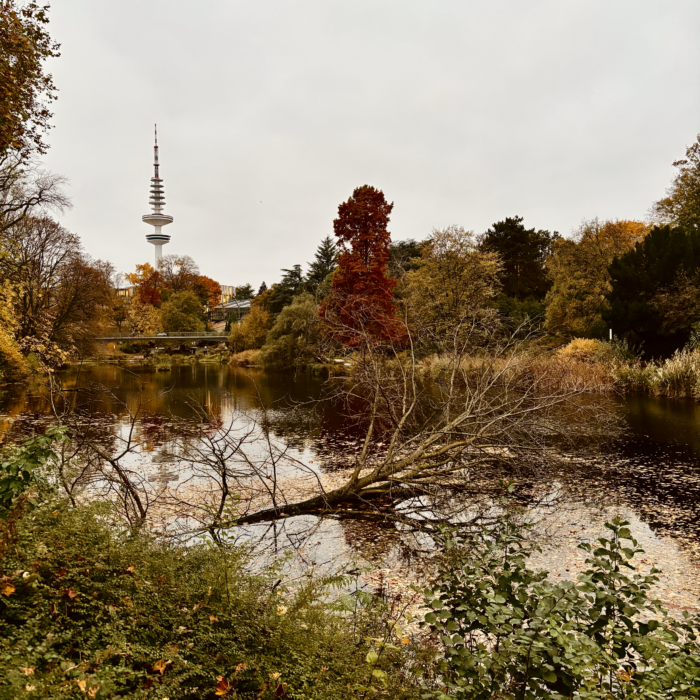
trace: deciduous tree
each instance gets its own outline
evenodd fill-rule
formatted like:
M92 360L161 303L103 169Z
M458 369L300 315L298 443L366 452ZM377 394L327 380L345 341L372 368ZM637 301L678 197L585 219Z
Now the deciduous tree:
M44 153L48 150L42 136L48 129L51 116L50 104L56 97L56 91L51 74L45 71L45 63L47 59L59 56L59 45L51 39L47 31L48 18L47 7L35 2L18 2L14 0L3 0L0 4L0 158L11 151L25 161L33 152Z
M109 264L91 260L83 252L78 238L47 216L25 218L4 233L5 256L0 257L0 278L16 290L13 303L17 322L16 337L27 347L39 345L46 348L51 342L68 351L89 344L109 315L111 307L111 277L114 271Z
M421 257L415 259L415 270L407 272L403 280L403 296L407 303L409 323L416 341L440 350L451 346L460 339L473 338L475 326L494 325L498 323L492 301L500 290L499 276L501 271L501 263L496 253L481 251L476 244L473 234L456 225L442 230L435 230L423 245Z
M338 218L334 220L334 230L338 243L338 268L334 274L330 292L320 308L320 314L329 333L337 340L350 347L360 345L370 337L376 342L396 342L405 336L405 329L396 317L396 307L393 292L397 282L388 276L387 264L389 259L390 234L387 228L393 205L387 202L382 191L367 185L355 189L352 196L338 207Z
M168 301L163 303L161 307L161 314L163 329L167 332L201 332L205 330L206 326L203 315L202 301L193 291L187 291L176 292L171 295Z
M126 273L125 277L130 283L136 287L136 296L141 304L147 304L156 306L160 305L162 299L160 289L162 285L162 278L159 272L152 267L149 263L136 264L136 271L133 273Z
M214 280L201 274L195 281L193 291L198 294L202 303L210 307L213 307L219 304L221 298L222 290L221 285Z
M304 368L314 361L318 361L321 342L320 325L317 305L311 293L304 293L294 298L293 302L281 311L267 335L260 357L261 364L267 369L275 371Z
M615 257L620 257L642 240L649 230L642 222L624 220L601 222L595 219L590 221L584 221L572 239L559 239L553 243L553 253L547 261L547 271L553 284L546 298L546 323L549 330L567 335L582 336L603 336L607 330L602 318L602 311L607 308L606 295L611 291L609 267Z
M0 381L26 373L26 362L21 352L19 344L16 339L16 331L18 324L14 302L15 291L6 283L0 289Z
M179 292L194 289L200 275L199 268L193 259L187 255L178 255L172 254L163 256L158 262L158 268L162 281L162 287L170 292Z
M677 160L673 164L678 170L664 198L658 201L653 205L651 213L655 221L664 224L671 224L689 229L700 229L700 133L695 142L687 148L685 158Z
M128 307L127 314L127 322L130 332L135 335L153 335L163 330L161 314L160 310L152 305L144 303L137 297L131 301Z
M388 266L390 275L396 279L400 279L410 270L416 269L417 265L417 259L420 258L422 251L422 244L413 239L407 239L390 243L390 256Z
M238 323L232 325L228 340L231 348L233 352L240 352L244 350L260 349L264 344L272 323L270 314L263 305L255 303L251 305L251 311Z

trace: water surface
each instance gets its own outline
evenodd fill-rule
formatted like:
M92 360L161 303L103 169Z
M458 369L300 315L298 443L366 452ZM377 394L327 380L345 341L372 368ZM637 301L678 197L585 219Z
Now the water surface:
M633 530L649 553L647 560L661 564L672 576L668 593L687 602L698 588L700 552L700 405L693 402L631 395L615 399L615 408L626 427L625 435L606 448L601 458L577 466L571 479L549 485L562 503L544 521L549 546L537 562L564 577L573 575L582 561L574 545L600 532L603 522L619 512L633 522ZM360 448L358 430L353 418L332 402L317 402L329 386L322 379L306 375L267 375L259 371L208 364L175 365L170 372L157 372L142 366L90 365L61 374L62 399L54 403L60 411L66 401L91 412L94 419L116 435L128 426L129 416L137 414L138 437L145 447L141 457L156 465L167 460L165 455L183 425L200 423L205 413L224 424L250 416L260 416L261 405L267 409L266 422L275 439L288 442L296 457L317 469L332 468L332 457L350 461ZM292 545L306 561L321 564L349 554L378 562L392 551L392 538L363 524L302 519L257 528L258 535L263 529L274 546ZM14 440L42 425L51 409L50 393L45 383L38 381L28 386L5 386L0 394L0 433L4 440ZM400 564L383 562L388 577ZM302 539L299 533L315 527L313 538Z

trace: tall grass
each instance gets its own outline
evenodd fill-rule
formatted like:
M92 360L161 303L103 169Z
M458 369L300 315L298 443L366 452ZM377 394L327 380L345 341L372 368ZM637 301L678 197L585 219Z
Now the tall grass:
M700 398L700 349L683 349L676 352L671 358L658 362L653 362L643 365L639 362L634 363L618 368L616 375L619 386L624 389L640 390L657 396L684 397Z

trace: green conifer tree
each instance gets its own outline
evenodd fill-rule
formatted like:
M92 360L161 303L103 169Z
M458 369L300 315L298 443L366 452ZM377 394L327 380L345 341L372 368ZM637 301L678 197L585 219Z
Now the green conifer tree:
M306 278L306 285L309 292L315 294L319 286L325 281L326 277L334 271L337 265L337 248L334 241L330 236L326 236L319 245L316 252L314 261L309 264L309 269Z

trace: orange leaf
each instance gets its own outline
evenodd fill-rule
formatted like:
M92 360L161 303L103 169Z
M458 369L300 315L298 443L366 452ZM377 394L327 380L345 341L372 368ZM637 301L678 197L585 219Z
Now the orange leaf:
M78 596L77 592L69 588L65 589L65 594L72 600L73 600Z
M78 680L76 681L78 686L82 692L86 692L86 686L87 684L85 680Z
M96 695L100 688L100 684L92 687L87 691L87 695L91 698L95 698Z
M158 672L163 675L168 665L173 664L171 660L166 661L162 659L158 660L152 667L153 672Z
M135 566L131 565L126 567L126 571L130 573L134 571L135 570Z
M15 592L16 589L15 586L9 583L7 583L3 585L4 586L0 589L0 593L8 597Z
M211 614L209 615L209 619L211 622L218 621L219 621L217 617L215 615Z
M220 676L216 676L219 681L216 686L215 695L219 696L223 696L229 693L230 685L227 680Z
M124 596L126 597L122 598L122 603L123 603L125 607L133 607L133 603L130 597L128 596Z
M401 640L402 645L403 644L406 645L410 644L410 639L407 637L406 637Z
M22 671L24 675L28 676L33 674L35 670L35 667L21 667L20 671Z

